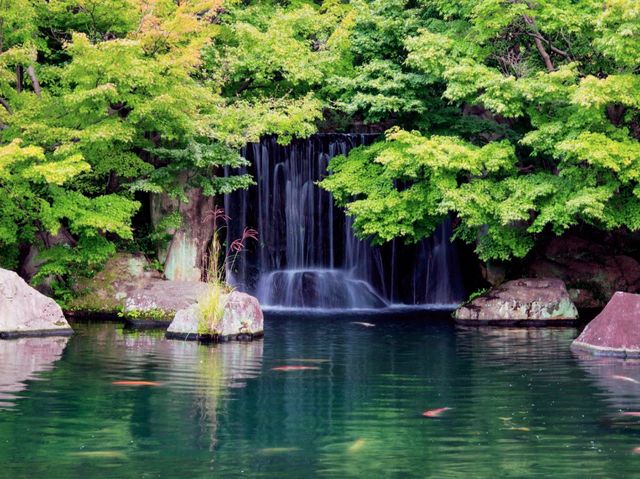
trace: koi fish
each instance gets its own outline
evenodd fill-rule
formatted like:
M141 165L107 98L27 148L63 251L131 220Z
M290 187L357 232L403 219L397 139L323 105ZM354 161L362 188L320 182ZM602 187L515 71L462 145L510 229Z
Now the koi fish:
M358 325L366 327L375 327L375 324L366 322L352 322L352 324Z
M330 361L329 359L325 359L307 358L292 358L284 361L298 362L319 363L326 363Z
M440 407L442 408L438 408L429 410L425 410L422 414L423 417L430 418L435 418L440 417L441 414L451 409L452 408L446 407Z
M640 412L630 411L626 411L628 412L621 412L620 415L625 416L636 417L640 417Z
M636 447L631 451L635 454L640 454L640 447Z
M123 380L119 381L115 381L111 383L114 385L121 386L160 386L161 384L162 383L152 381L136 380Z
M259 450L260 453L263 454L269 455L274 454L285 454L298 451L300 450L300 448L294 447L274 447L270 448L264 448Z
M291 365L289 366L283 366L275 367L270 370L275 371L292 371L313 370L318 370L321 368L313 366L307 366Z
M612 375L611 378L616 379L617 379L629 382L636 384L640 384L640 382L637 380L626 376L618 375Z
M347 448L347 452L350 453L354 453L358 452L363 448L365 444L365 440L361 438L355 441Z
M103 451L92 451L70 452L68 455L78 457L97 458L108 458L123 459L126 457L124 453L117 451L113 451L105 450Z

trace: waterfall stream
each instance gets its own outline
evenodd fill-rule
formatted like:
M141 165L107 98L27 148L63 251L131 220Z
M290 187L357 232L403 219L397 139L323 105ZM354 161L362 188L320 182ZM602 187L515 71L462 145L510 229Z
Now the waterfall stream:
M353 147L370 144L376 135L354 134L319 134L305 140L296 140L286 146L278 145L275 138L271 137L247 146L242 153L252 164L245 170L252 174L257 184L247 190L234 192L225 197L225 210L231 219L227 229L227 244L240 237L245 227L257 229L260 241L251 243L227 269L227 278L238 289L256 295L265 307L329 309L376 309L402 305L413 306L447 307L460 302L464 296L455 248L450 242L451 227L448 222L440 226L432 237L413 245L405 245L399 239L377 248L355 237L352 230L352 220L333 204L332 195L317 186L316 182L326 176L328 162L334 156L347 153Z

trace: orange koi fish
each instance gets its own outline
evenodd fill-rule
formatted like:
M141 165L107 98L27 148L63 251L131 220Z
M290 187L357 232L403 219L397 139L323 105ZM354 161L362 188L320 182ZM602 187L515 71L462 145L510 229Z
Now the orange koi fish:
M133 380L122 380L120 381L116 381L112 382L113 385L124 386L160 386L161 384L162 383L152 381L148 381L140 380L139 381Z
M423 417L430 418L435 418L439 417L445 412L451 409L452 408L446 407L440 407L442 408L438 408L429 410L425 410L422 414Z
M289 366L283 366L275 367L270 370L275 371L292 371L313 370L318 370L321 368L313 366L307 366L291 365Z

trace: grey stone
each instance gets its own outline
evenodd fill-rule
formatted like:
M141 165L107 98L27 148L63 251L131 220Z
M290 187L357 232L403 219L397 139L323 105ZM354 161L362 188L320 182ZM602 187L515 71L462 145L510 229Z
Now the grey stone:
M207 292L209 285L203 282L195 281L176 281L157 280L147 282L137 289L130 292L125 301L125 316L128 314L132 316L145 317L145 312L147 317L155 319L165 319L170 321L179 310L187 308L196 302L201 296Z
M65 318L60 306L52 299L47 297L30 286L15 272L0 268L0 337L40 335L69 335L73 332Z
M468 322L479 322L512 323L520 321L551 323L562 321L576 321L579 313L570 298L564 283L560 280L551 278L525 278L507 282L490 290L486 293L459 308L453 315L456 320Z
M200 339L204 337L217 340L240 339L258 337L263 334L263 314L257 299L247 294L233 291L224 298L224 312L219 324L214 325L204 324L198 303L194 304L177 312L173 321L167 330L167 337L185 339Z

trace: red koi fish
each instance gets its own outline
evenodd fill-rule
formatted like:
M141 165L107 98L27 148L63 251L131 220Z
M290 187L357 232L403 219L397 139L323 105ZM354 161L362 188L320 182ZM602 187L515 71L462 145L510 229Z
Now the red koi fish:
M445 412L451 409L452 408L446 407L440 407L442 408L438 408L429 410L425 410L422 414L423 417L430 418L435 418L439 417Z
M619 414L623 416L640 417L640 412L633 411L630 411L626 412L622 412Z
M120 381L116 381L112 382L113 385L122 386L160 386L161 384L162 383L152 381L148 381L140 380L142 381L126 380L122 380Z
M272 371L292 371L313 370L317 370L321 369L319 367L311 366L289 365L291 366L281 366L272 368Z

